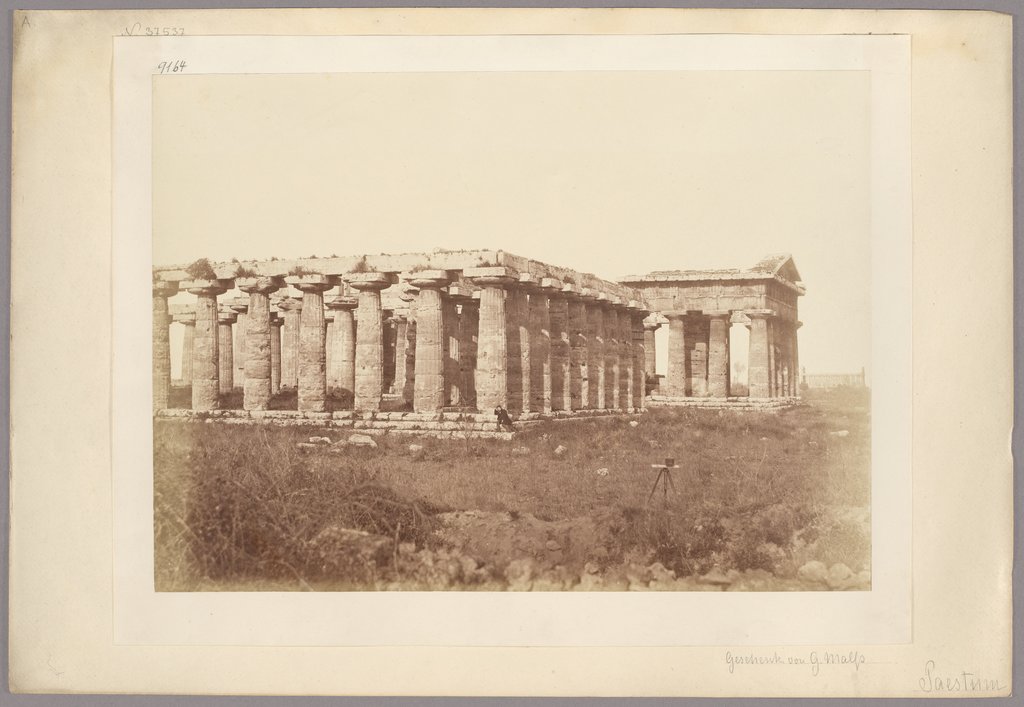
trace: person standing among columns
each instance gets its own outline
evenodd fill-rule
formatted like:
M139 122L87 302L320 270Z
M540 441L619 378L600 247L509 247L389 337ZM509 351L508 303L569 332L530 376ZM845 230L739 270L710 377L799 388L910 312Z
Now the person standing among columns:
M216 410L219 406L218 308L217 301L218 296L225 293L232 283L228 280L210 279L198 279L182 282L182 287L197 297L195 308L195 330L192 355L192 409L196 411Z
M445 405L445 379L444 342L445 330L443 297L441 290L449 284L448 274L442 270L424 270L410 276L409 281L419 292L416 305L417 323L416 337L415 380L413 406L415 412L427 413L440 411Z
M286 276L286 282L301 292L303 299L300 319L297 375L298 411L325 412L327 406L325 331L323 293L335 286L338 282L333 276L320 274Z
M273 390L272 329L271 320L270 296L285 285L281 277L247 277L237 279L236 284L240 290L248 294L247 314L243 336L246 352L243 388L243 407L247 410L267 410Z
M354 406L357 411L379 411L383 392L383 330L381 299L381 291L390 286L390 279L387 274L380 272L349 273L345 278L349 285L358 292L354 387L355 385Z
M178 292L178 283L154 280L152 285L153 309L153 411L168 409L171 387L171 370L169 329L171 322L167 299Z
M508 368L507 327L505 301L506 289L518 281L518 272L503 266L493 266L466 269L463 274L482 289L479 316L479 331L476 374L477 408L488 413L499 407L508 409L508 387L507 374Z

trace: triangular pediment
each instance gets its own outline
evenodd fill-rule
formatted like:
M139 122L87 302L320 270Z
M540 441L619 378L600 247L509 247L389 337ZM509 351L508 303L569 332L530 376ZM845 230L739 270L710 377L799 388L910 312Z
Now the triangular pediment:
M786 253L768 255L763 258L751 268L752 271L770 273L790 282L795 283L803 282L791 255Z

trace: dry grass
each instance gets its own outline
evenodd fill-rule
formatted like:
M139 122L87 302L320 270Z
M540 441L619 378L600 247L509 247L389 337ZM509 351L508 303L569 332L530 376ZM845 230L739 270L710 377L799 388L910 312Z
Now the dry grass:
M348 436L343 430L186 424L160 420L155 422L155 450L157 585L164 589L215 587L254 578L292 585L328 578L310 543L325 526L356 528L424 546L432 543L433 513L445 509L503 511L551 520L605 516L611 508L623 522L618 530L620 556L638 554L684 574L702 572L712 567L774 569L811 559L847 563L855 572L869 563L869 539L843 513L870 505L868 397L865 391L838 391L812 394L806 406L775 413L657 409L636 417L636 428L623 418L551 422L524 430L514 441L378 438L379 448L300 452L294 444L312 435ZM655 474L650 465L668 457L676 459L675 492L665 504L661 492L647 505ZM790 556L781 564L772 547L786 548ZM424 447L414 455L407 450L412 441ZM847 429L847 437L829 434Z

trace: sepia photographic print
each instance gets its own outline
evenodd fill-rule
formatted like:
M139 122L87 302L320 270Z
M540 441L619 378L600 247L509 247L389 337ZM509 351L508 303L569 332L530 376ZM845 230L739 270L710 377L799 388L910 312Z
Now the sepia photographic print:
M862 591L871 589L870 85L867 72L747 71L466 72L192 76L172 65L153 79L153 389L154 575L156 590Z

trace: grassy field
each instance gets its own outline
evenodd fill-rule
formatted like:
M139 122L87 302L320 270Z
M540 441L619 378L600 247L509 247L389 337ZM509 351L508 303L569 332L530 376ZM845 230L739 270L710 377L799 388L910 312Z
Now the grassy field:
M158 590L259 588L263 589L404 588L475 585L479 588L504 588L525 559L541 570L568 576L613 574L619 567L656 563L681 578L713 571L757 572L791 580L806 562L841 563L855 573L870 569L869 401L867 391L845 390L809 395L805 405L775 413L658 409L627 418L548 422L523 430L513 441L378 437L376 449L324 445L310 450L295 446L314 435L346 440L350 431L294 427L254 427L155 421L155 519ZM656 474L650 465L675 458L675 492L648 500ZM358 551L336 539L352 529L371 533ZM461 567L435 582L437 563ZM433 567L425 580L423 564ZM557 589L574 583L560 579Z

